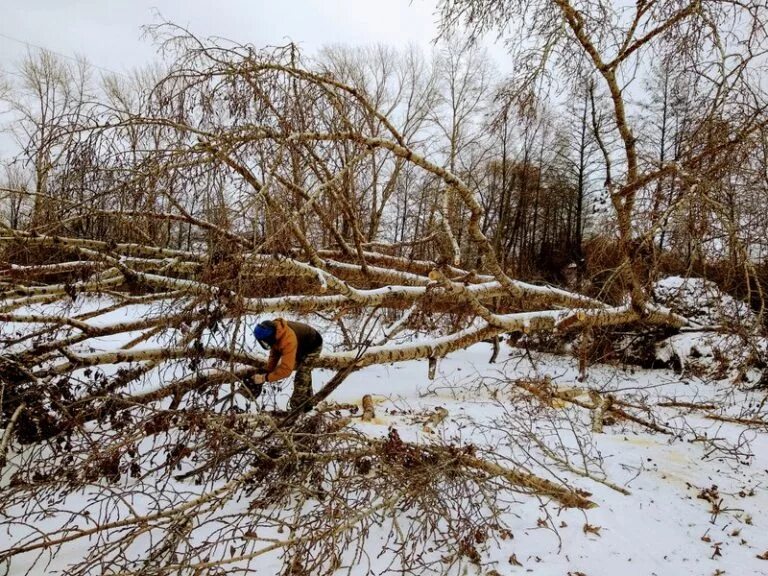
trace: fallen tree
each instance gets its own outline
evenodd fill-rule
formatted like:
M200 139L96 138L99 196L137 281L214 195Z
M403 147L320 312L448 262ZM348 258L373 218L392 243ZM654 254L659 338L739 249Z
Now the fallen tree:
M258 314L314 315L343 332L345 343L322 354L313 365L346 374L376 364L427 359L431 370L442 356L505 333L564 333L615 325L697 326L648 300L635 268L627 220L634 192L667 173L635 174L613 194L620 220L620 244L628 298L619 306L569 290L523 282L509 275L483 229L483 208L474 189L380 111L362 89L302 63L294 47L258 52L249 46L205 44L176 30L166 41L177 50L177 61L136 106L106 106L62 129L75 162L62 170L61 182L79 181L90 194L84 203L41 190L33 193L36 215L28 229L4 226L1 232L0 319L4 322L0 358L3 498L4 526L26 534L0 553L0 560L63 552L68 545L91 537L96 543L69 574L88 574L107 564L122 573L212 573L249 569L255 559L279 552L283 573L332 573L341 565L362 560L367 532L386 523L385 546L405 571L475 561L502 500L512 493L532 494L565 507L590 508L589 496L524 468L507 466L490 451L448 444L420 445L403 441L394 429L386 439L371 439L353 430L338 415L259 412L243 380L264 365L265 357L255 354L250 330ZM365 233L361 213L383 211L356 198L356 189L383 175L408 169L432 187L430 226L423 235L397 245ZM465 215L464 235L452 227L449 210ZM46 514L55 525L37 530L27 519ZM69 508L74 493L91 503L74 513ZM250 500L246 510L230 511L242 497ZM629 418L617 404L602 409Z

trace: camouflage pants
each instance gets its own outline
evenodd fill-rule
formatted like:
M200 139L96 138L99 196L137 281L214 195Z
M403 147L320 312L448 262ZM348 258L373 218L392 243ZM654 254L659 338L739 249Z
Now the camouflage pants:
M301 360L297 366L294 381L293 392L289 402L289 408L294 409L308 401L313 396L312 381L312 368L306 364L315 360L320 356L320 349L308 354ZM305 408L309 409L311 408L308 404Z

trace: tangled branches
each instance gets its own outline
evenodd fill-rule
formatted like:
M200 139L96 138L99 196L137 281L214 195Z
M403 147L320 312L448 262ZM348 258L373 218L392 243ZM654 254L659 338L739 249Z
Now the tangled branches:
M513 492L542 492L567 506L590 507L589 500L563 487L492 463L477 448L435 444L419 446L403 441L395 428L383 439L372 439L346 426L350 420L326 413L304 418L289 427L281 427L273 415L232 412L212 414L200 399L182 410L140 408L125 411L118 420L73 431L24 452L14 461L2 502L4 530L22 534L0 556L13 566L43 566L55 558L80 553L82 559L66 569L69 575L98 574L104 565L126 574L196 574L243 573L266 562L285 574L334 574L338 569L372 562L370 542L380 538L380 554L389 570L418 570L480 560L477 549L502 532L499 510L511 502ZM181 482L193 466L202 471Z
M312 367L352 370L375 364L439 357L504 332L564 331L637 322L681 326L690 322L635 295L631 304L616 306L573 292L517 281L504 269L483 227L483 208L474 189L428 155L430 149L376 107L367 93L326 71L303 65L293 46L258 52L247 46L210 46L184 34L168 42L180 49L170 71L132 104L95 107L92 118L61 130L78 135L61 144L83 161L51 170L48 189L37 191L29 228L4 227L1 238L0 301L3 347L0 357L0 406L5 429L0 446L3 528L15 536L0 560L35 569L62 558L79 557L66 571L75 576L111 571L123 574L231 574L268 564L284 574L327 574L365 563L392 571L443 570L463 562L479 562L481 548L504 531L498 514L517 492L535 494L569 507L590 508L588 497L473 446L412 444L393 429L385 439L373 439L350 427L341 415L278 415L256 405L241 380L264 365L247 330L257 313L331 314L331 323L368 316L379 331L375 341L363 321L356 342L322 354ZM403 221L415 230L410 238L389 236L382 228L385 201L403 172L421 181L422 222ZM409 323L436 324L435 315L449 316L439 335L393 343ZM463 236L452 227L447 208L461 216ZM72 181L84 182L77 203L69 194ZM380 540L376 558L369 542ZM457 205L442 209L448 196Z

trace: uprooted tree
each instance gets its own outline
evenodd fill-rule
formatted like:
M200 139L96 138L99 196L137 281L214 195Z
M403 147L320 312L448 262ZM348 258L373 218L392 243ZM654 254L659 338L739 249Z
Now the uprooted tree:
M0 449L9 526L49 513L52 523L67 514L67 497L77 489L90 504L56 526L36 530L2 554L6 562L20 554L48 554L83 538L98 542L71 573L92 573L105 562L125 573L228 573L278 549L286 573L332 573L337 567L363 562L367 530L389 522L387 547L403 566L429 568L475 558L482 525L493 524L497 485L550 498L565 506L591 507L583 494L466 446L409 444L392 431L386 440L372 440L346 428L348 421L323 409L311 416L233 411L240 381L265 361L244 344L253 315L318 313L341 328L345 344L320 356L315 366L338 371L316 402L354 370L380 363L428 358L431 366L447 353L508 332L566 333L603 326L649 324L676 328L693 323L651 302L645 259L659 229L693 197L711 200L715 216L724 216L713 194L725 168L750 155L764 134L763 98L750 82L751 66L762 45L762 7L721 2L639 2L632 13L613 13L608 2L534 2L523 23L540 43L524 57L527 87L551 64L572 66L591 83L593 137L601 150L621 261L613 275L628 297L621 303L515 279L501 263L473 177L433 150L424 121L431 88L410 79L389 102L343 69L303 60L295 46L266 50L203 42L170 26L156 30L175 59L166 74L136 78L132 87L110 79L103 101L46 99L42 117L29 108L27 154L35 169L35 187L6 188L16 207L28 200L32 212L27 226L3 225L0 321L33 330L5 331L0 367L3 433ZM685 151L669 163L644 157L627 104L623 79L646 53L676 51L680 45L689 50L676 53L708 103L689 118ZM518 2L446 2L445 22L464 18L481 30L515 15ZM675 191L643 226L637 226L638 200L665 192L673 178ZM247 495L248 514L227 511L225 505ZM430 338L400 342L400 332L429 330ZM518 104L531 94L512 90L509 102ZM386 227L394 218L402 227L394 239ZM26 447L10 463L6 454L17 445ZM408 510L411 521L399 525L398 510ZM456 508L441 505L447 494L461 504ZM599 111L599 88L607 95L607 107ZM144 491L145 505L135 505L134 491ZM449 554L424 554L430 543Z

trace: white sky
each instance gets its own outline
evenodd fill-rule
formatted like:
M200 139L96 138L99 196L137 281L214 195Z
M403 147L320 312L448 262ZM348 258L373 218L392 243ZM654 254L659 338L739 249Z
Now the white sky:
M258 46L284 44L292 40L311 52L328 43L364 44L383 43L398 46L413 43L428 49L437 32L435 10L436 0L0 0L0 68L7 70L27 52L27 47L2 35L33 44L69 56L80 54L96 65L118 72L150 62L154 56L154 48L149 41L141 39L140 26L157 22L157 11L167 20L186 27L198 36L218 36Z

